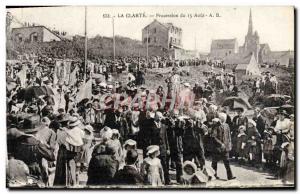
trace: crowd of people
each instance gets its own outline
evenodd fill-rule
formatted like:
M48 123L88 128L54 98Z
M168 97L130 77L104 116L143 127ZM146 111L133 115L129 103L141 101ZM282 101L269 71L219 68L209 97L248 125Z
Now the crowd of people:
M145 72L140 70L135 73L129 74L127 82L113 81L112 75L103 70L102 65L96 65L92 71L86 72L79 69L74 83L69 81L67 85L63 77L54 78L58 75L55 69L41 63L37 63L27 69L17 66L8 67L7 76L17 81L7 89L7 129L8 149L7 180L8 186L71 187L80 185L80 174L87 172L87 186L98 186L115 185L160 186L173 184L184 185L204 185L211 180L218 179L218 162L223 161L227 175L227 180L237 179L229 166L232 159L237 161L241 165L251 165L258 168L271 168L285 182L293 182L294 162L294 114L288 115L284 110L280 110L275 117L271 125L267 125L261 114L261 109L255 108L255 114L250 118L245 116L246 109L242 107L235 108L236 116L230 116L228 107L222 107L211 99L211 95L222 88L224 83L219 81L226 77L226 91L234 82L232 75L222 73L207 76L203 86L196 82L193 89L189 83L182 83L179 69L182 64L175 65L170 76L166 79L168 90L160 86L156 89L146 87ZM104 75L104 79L94 78L90 72L94 72ZM175 182L171 179L170 170L174 170L176 174ZM211 166L207 164L207 158L212 161ZM91 88L86 84L91 82ZM23 77L21 72L26 72ZM59 80L54 84L55 79Z

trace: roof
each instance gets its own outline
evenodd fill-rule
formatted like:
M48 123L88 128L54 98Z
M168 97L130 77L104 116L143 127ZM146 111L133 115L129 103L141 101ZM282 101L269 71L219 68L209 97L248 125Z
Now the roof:
M36 25L38 26L27 26L15 28L12 28L12 30L17 29L32 28L43 28L47 30L55 36L59 38L59 39L63 39L63 38L55 33L51 30L45 26L41 25Z
M233 54L229 55L226 57L225 56L224 63L227 64L249 64L251 59L251 54L245 55L238 53L237 54Z
M164 27L168 29L172 28L170 27L175 27L180 29L182 28L173 25L173 23L164 23L157 21L159 20L154 19L152 22L143 28L144 29L151 25L152 23L156 22L163 26Z
M294 58L294 51L273 51L268 54L268 55L263 57L263 62L273 62L278 61L276 62L283 61L281 62L286 61L288 64L288 62L290 58Z
M236 39L214 39L216 40L212 40L211 47L211 49L235 49L237 41Z

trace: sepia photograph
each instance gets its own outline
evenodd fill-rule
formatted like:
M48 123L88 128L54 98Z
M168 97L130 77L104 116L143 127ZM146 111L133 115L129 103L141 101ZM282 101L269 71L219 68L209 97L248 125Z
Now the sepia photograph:
M296 189L295 132L296 80L295 47L295 7L291 6L70 6L6 6L5 34L6 102L6 188L11 189L134 189L275 189Z

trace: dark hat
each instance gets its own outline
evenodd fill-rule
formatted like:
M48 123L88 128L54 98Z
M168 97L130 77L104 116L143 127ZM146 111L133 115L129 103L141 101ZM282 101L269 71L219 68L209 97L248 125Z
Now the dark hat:
M244 110L245 109L241 107L237 107L233 109L236 111L240 111L243 112Z
M24 132L27 133L33 133L39 130L38 126L40 123L40 117L37 115L31 115L26 118L25 117L23 123L23 127L22 127Z
M287 114L286 110L280 110L278 113L278 115L281 115L288 116L288 112Z
M15 139L20 137L24 135L25 135L25 133L21 131L16 128L11 128L7 130L7 138L10 139Z

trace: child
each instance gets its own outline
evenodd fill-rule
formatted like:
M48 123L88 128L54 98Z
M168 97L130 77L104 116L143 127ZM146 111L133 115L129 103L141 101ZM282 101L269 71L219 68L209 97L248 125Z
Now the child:
M272 127L268 128L268 129L264 131L263 144L263 154L266 161L266 167L269 168L271 166L272 162L273 145L273 137L272 139L273 131L273 127Z
M238 130L237 141L237 143L236 152L239 158L239 163L241 164L245 162L246 158L245 155L246 157L245 150L245 146L247 142L247 136L245 132L246 132L246 127L243 125L241 125Z
M182 175L183 183L186 185L195 185L204 184L208 182L210 178L201 171L197 171L197 167L195 163L187 160L183 164L183 177Z
M121 144L119 140L120 134L118 130L116 129L112 129L112 137L108 142L114 150L115 155L114 155L116 160L120 162L121 162L123 156L122 154L123 152Z
M123 150L122 153L123 153L119 167L119 169L122 169L124 167L125 163L125 158L127 154L128 151L131 150L137 150L137 145L136 141L132 140L133 139L130 139L126 140L123 146Z
M159 150L159 146L155 145L152 145L147 148L147 153L148 157L144 160L141 170L141 173L144 177L145 183L154 186L162 186L164 183L164 174L160 159L156 158L158 157L160 153Z

